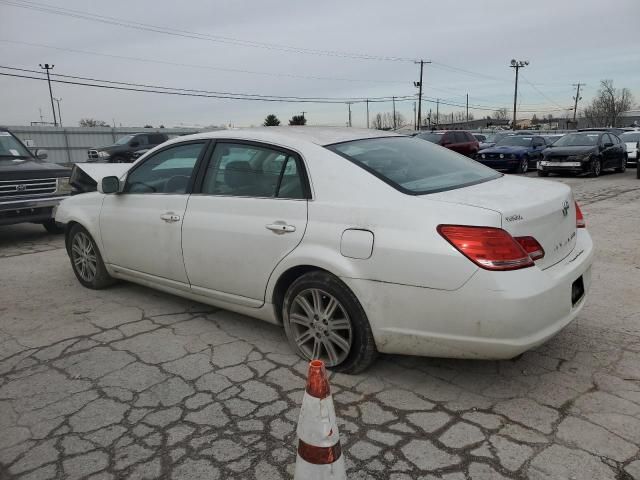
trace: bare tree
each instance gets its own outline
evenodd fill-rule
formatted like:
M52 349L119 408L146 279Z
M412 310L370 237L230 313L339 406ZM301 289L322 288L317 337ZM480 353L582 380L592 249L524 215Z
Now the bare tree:
M509 117L509 110L506 108L501 108L494 111L493 116L492 118L496 120L507 120Z
M93 119L94 118L84 118L79 121L79 126L82 127L107 127L110 125L105 122L105 121Z
M600 88L589 106L584 109L584 115L590 125L598 127L614 127L618 125L619 119L621 113L630 109L633 104L633 96L628 88L624 88L618 89L614 87L612 80L602 80L600 83Z
M384 127L383 117L381 113L377 113L373 119L372 124L372 128L382 130Z

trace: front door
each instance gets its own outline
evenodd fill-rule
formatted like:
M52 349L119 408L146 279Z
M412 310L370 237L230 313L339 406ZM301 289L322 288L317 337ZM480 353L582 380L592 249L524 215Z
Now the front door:
M206 141L183 143L167 147L151 156L128 173L122 193L105 196L100 216L100 226L105 262L132 274L157 277L159 281L167 283L176 282L188 286L181 250L181 228L194 175L195 167L205 148Z
M256 307L263 305L266 286L270 276L278 263L300 243L306 229L309 191L302 160L296 153L254 142L229 142L217 142L201 184L190 198L183 225L183 239L182 246L185 265L193 292L234 303Z

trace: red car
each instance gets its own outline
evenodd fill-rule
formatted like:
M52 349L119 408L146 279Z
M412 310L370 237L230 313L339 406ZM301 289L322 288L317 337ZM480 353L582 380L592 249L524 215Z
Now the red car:
M415 137L426 140L452 150L469 157L474 158L479 149L479 142L469 131L458 130L450 131L434 131L418 133Z

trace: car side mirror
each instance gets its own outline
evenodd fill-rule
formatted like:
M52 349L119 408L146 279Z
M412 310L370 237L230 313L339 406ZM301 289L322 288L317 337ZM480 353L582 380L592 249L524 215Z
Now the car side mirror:
M44 160L48 158L48 151L45 149L36 149L35 152L35 156L37 159Z
M102 178L99 189L100 193L107 194L111 194L119 192L120 183L117 176L108 176L103 178Z
M140 145L138 141L133 141L129 144L130 146L131 147L138 147Z

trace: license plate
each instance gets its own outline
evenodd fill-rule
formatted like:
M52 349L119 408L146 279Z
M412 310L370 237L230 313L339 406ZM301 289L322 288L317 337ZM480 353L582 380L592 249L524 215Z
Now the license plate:
M578 162L559 162L545 161L541 161L539 166L558 167L580 167L582 163Z

